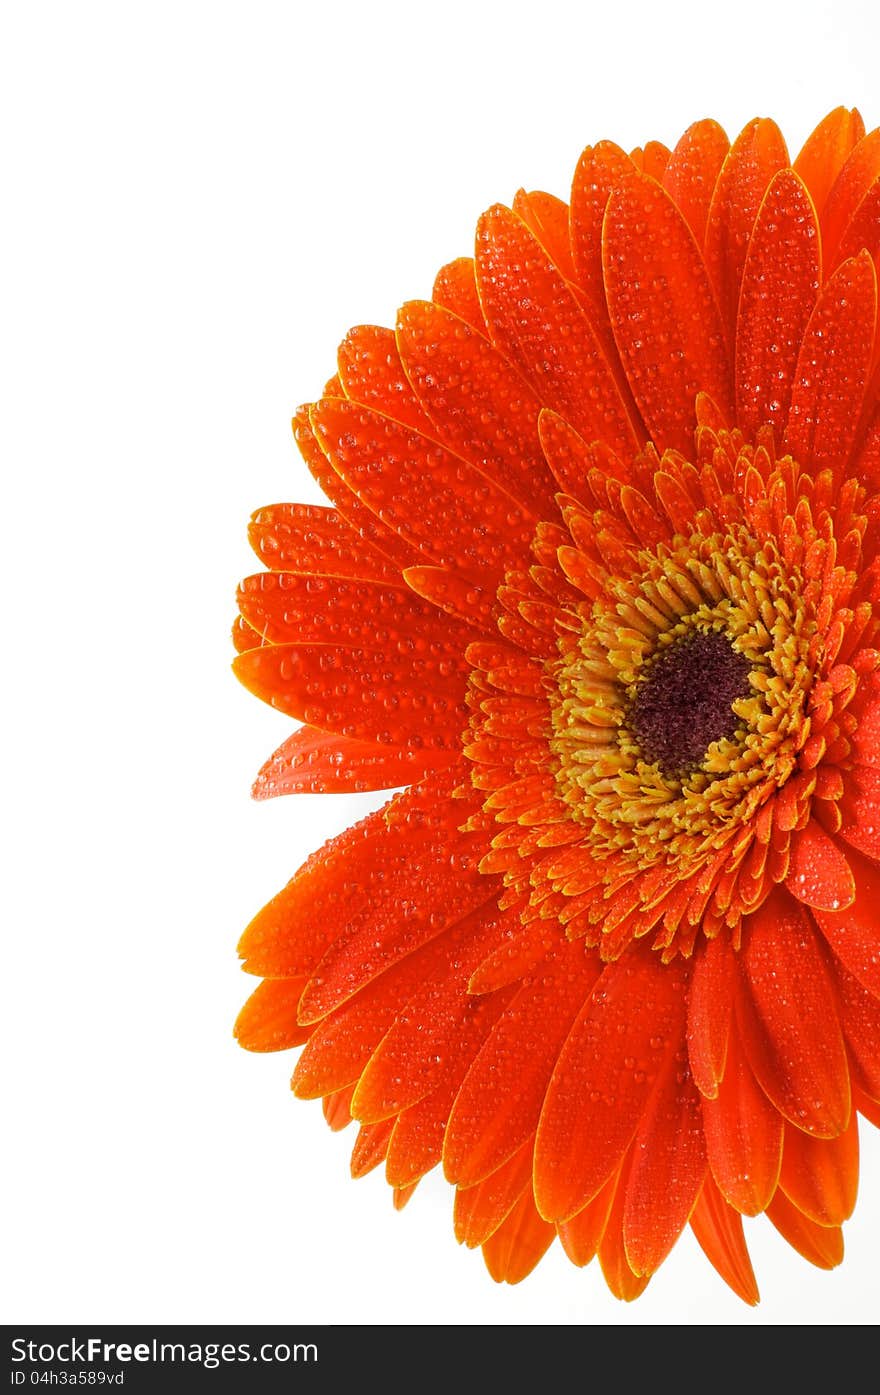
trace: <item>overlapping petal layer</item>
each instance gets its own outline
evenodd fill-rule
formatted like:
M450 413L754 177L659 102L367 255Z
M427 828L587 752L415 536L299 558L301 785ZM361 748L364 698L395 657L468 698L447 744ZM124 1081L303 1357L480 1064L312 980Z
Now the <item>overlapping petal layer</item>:
M235 670L248 689L302 723L260 771L254 794L395 790L385 807L315 852L244 933L245 968L264 979L238 1017L237 1036L253 1051L303 1047L292 1082L298 1096L322 1098L330 1127L360 1124L351 1162L355 1177L383 1163L398 1208L437 1165L455 1188L454 1231L501 1281L524 1279L557 1237L575 1266L597 1260L613 1294L637 1298L688 1224L717 1272L747 1304L758 1298L741 1219L762 1215L814 1266L837 1265L857 1191L859 1126L880 1121L880 464L880 135L844 108L829 113L793 160L775 122L756 119L731 143L715 121L697 121L671 151L657 141L629 154L607 140L583 151L567 203L541 191L520 192L479 219L474 253L441 269L430 301L407 301L393 330L361 325L341 343L337 376L295 418L296 441L332 506L276 505L254 514L250 538L265 569L240 585Z

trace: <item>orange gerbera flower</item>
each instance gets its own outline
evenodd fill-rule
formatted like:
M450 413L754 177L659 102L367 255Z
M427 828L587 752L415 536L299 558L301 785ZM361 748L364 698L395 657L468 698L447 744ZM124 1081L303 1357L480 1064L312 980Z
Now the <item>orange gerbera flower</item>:
M255 513L250 538L267 569L241 583L235 671L249 690L302 723L259 773L255 794L396 789L389 803L316 851L245 931L244 968L264 978L237 1020L238 1039L255 1051L303 1046L292 1081L300 1098L322 1097L331 1128L359 1121L352 1173L384 1164L398 1207L438 1163L455 1187L454 1230L500 1280L521 1280L557 1237L576 1266L597 1258L615 1295L637 1297L688 1223L717 1271L747 1303L758 1299L740 1217L762 1214L814 1265L836 1266L857 1189L859 1115L880 1124L880 383L876 274L880 254L880 135L842 107L824 119L793 162L775 123L756 119L731 144L714 120L691 125L672 152L655 141L629 155L607 140L583 151L567 205L548 193L523 193L479 219L474 256L443 267L431 300L404 304L394 330L364 325L348 333L324 396L295 416L296 441L332 507L279 504Z

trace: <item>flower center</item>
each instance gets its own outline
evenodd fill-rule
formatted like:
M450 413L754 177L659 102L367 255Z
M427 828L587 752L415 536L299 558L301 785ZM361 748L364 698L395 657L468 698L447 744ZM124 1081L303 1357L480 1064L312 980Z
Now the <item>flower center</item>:
M803 600L805 581L798 565L786 565L775 542L735 523L716 532L694 533L634 554L628 571L606 572L600 594L578 610L579 627L560 631L550 696L555 789L570 822L580 825L582 862L575 878L569 872L570 857L551 884L568 899L588 878L595 887L580 933L600 935L605 955L612 958L630 940L665 922L656 946L673 953L691 944L698 924L707 924L704 902L720 877L728 877L712 931L729 915L737 924L744 908L739 873L754 841L754 819L790 778L809 730L806 707L810 684L809 648L816 620Z
M751 666L746 656L736 651L724 633L715 630L694 631L677 640L654 659L631 699L625 719L647 761L655 764L669 777L683 777L700 766L711 743L734 736L739 720L731 705L738 699L750 696L749 674Z

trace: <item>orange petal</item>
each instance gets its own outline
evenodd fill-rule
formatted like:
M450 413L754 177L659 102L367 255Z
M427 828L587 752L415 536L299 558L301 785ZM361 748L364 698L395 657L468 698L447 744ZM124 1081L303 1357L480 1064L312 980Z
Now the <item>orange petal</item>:
M735 140L719 174L708 215L705 243L706 262L716 294L726 337L731 350L734 344L741 283L751 233L768 185L776 172L789 164L787 148L777 125L768 119L757 119L749 124Z
M365 1176L383 1162L387 1153L393 1123L387 1121L378 1124L360 1126L352 1152L350 1166L351 1176L355 1179Z
M777 1184L782 1150L783 1124L781 1117L758 1085L743 1051L738 1034L735 1030L730 1037L726 1067L716 1098L703 1100L702 1107L709 1165L720 1192L727 1203L743 1214L756 1216L765 1208Z
M572 182L570 209L570 236L576 280L585 300L590 318L611 363L617 357L606 300L602 268L602 228L605 212L612 190L636 172L631 158L619 147L610 141L601 141L594 147L587 147L579 159Z
M880 770L861 766L856 766L846 774L844 793L840 801L842 820L840 835L848 843L874 861L880 860Z
M336 470L354 494L410 546L423 552L422 561L457 568L478 576L483 572L499 577L506 567L516 565L530 544L533 528L532 519L515 500L482 472L435 443L389 419L354 404L326 398L312 408L310 418L316 435Z
M474 636L468 629L411 592L401 577L395 586L385 581L308 575L278 571L257 573L244 579L239 585L237 599L241 614L266 643L330 644L394 654L407 652L451 658L458 655Z
M495 621L498 611L491 586L482 586L470 577L458 574L446 568L422 566L406 568L403 574L408 586L417 594L430 601L432 605L482 631L495 634L497 629Z
M421 559L418 549L400 537L390 528L363 502L334 468L316 438L311 425L311 403L299 409L293 420L294 437L310 473L326 496L336 506L335 510L344 520L352 537L361 537L369 550L376 550L393 564L397 573L404 567Z
M480 294L495 343L526 377L542 404L559 412L588 440L601 439L617 450L630 453L639 443L602 347L571 289L521 220L510 210L498 204L480 218L477 236L477 271Z
M453 926L391 963L389 967L373 976L361 990L348 998L316 1026L296 1065L292 1081L294 1092L301 1098L314 1098L340 1089L358 1078L387 1030L427 977L444 974L462 939Z
M507 490L534 516L552 517L555 511L553 482L541 452L537 426L540 403L522 377L496 347L455 316L430 302L410 301L398 313L397 336L407 373L427 413L436 422L436 433L451 449L480 467Z
M880 174L880 129L874 129L856 144L831 188L822 215L822 232L824 253L829 270L839 264L838 247L859 206L870 188Z
M350 1102L352 1097L354 1086L349 1085L324 1097L322 1101L323 1114L332 1131L340 1131L349 1125L352 1121L350 1110Z
M710 205L718 177L730 147L726 134L716 121L707 118L690 126L673 149L662 177L662 183L684 216L698 244L703 246Z
M854 1080L869 1097L880 1102L880 1001L872 994L852 975L838 964L835 968L843 1027L849 1051Z
M880 177L877 177L856 209L844 232L837 250L837 259L841 261L855 256L865 248L877 268L880 257Z
M508 989L471 1001L468 1012L461 1022L456 1052L449 1055L442 1065L435 1088L427 1095L399 1115L393 1131L387 1157L386 1176L391 1185L410 1185L441 1161L444 1138L451 1108L463 1078L501 1014L510 1002L513 990ZM409 1014L409 1003L404 1015Z
M357 1118L373 1121L408 1108L433 1089L452 1058L459 1055L468 1020L479 1004L474 995L468 992L468 981L473 970L503 935L507 922L518 914L499 910L494 899L470 914L459 938L461 942L451 967L440 982L427 982L416 991L406 1013L392 1027L364 1071L352 1105Z
M575 500L581 498L587 486L587 479L590 471L601 466L603 454L599 445L595 449L589 446L567 421L556 413L545 408L539 417L539 430L542 447L549 467L560 489Z
M426 778L330 840L308 858L288 884L251 920L240 941L239 949L246 971L272 978L311 975L329 945L347 927L367 920L381 901L386 875L412 868L416 838L420 829L422 843L437 841L444 845L452 832L455 845L461 836L455 831L465 812L451 800L451 793L465 773L460 764ZM410 838L404 837L402 825L411 829Z
M388 834L383 810L375 811L327 842L307 859L292 879L249 923L237 946L247 972L279 978L310 974L338 929L371 892L372 883L380 881L383 858L382 845Z
M791 837L789 869L785 884L788 891L800 901L814 909L829 912L839 912L852 905L856 896L856 883L850 863L837 842L825 832L815 819L811 818L804 828L794 832Z
M877 907L880 903L880 867L852 849L847 855L855 875L856 895L852 904L838 913L814 909L812 914L822 933L836 955L849 971L873 994L880 998L880 957L878 951Z
M548 952L559 937L559 928L552 922L548 923L540 919L525 925L520 925L513 935L483 960L470 979L469 988L472 993L481 993L494 990L525 977ZM515 918L519 920L519 910L515 908ZM485 862L480 866L485 870Z
M262 508L254 512L248 531L249 540L261 562L273 570L299 571L305 573L396 582L401 573L386 557L370 545L336 510L316 505L282 503Z
M807 911L779 886L744 924L742 959L744 991L739 1003L744 1044L753 1071L770 1100L789 1121L819 1137L835 1137L848 1126L851 1106L847 1057L836 1005L835 987Z
M719 315L701 254L685 221L668 195L646 176L634 176L610 198L603 227L603 261L606 290L615 338L637 406L658 449L675 447L687 452L692 450L697 392L708 392L728 417L732 410L730 374Z
M311 1028L302 1026L297 1020L297 1008L307 977L267 979L261 983L242 1008L235 1023L234 1034L242 1046L251 1051L266 1052L286 1049L303 1044L311 1034Z
M477 290L474 262L472 258L461 257L449 263L437 274L432 291L432 299L434 303L450 311L482 334L488 334Z
M414 846L407 853L405 836L394 851L404 856L404 867L385 864L385 876L372 904L340 930L320 961L300 1001L301 1021L314 1021L332 1011L375 978L450 927L455 927L454 946L473 934L471 914L489 900L494 904L496 892L476 870L463 834L458 848L454 841L441 842L437 848ZM494 927L490 926L486 938L492 935Z
M535 1163L536 1201L543 1216L565 1222L593 1198L619 1163L636 1134L665 1062L681 1048L684 1031L684 972L677 964L663 965L655 957L633 951L606 967L564 1043L549 1084L537 1132Z
M545 250L564 277L570 281L576 280L569 238L569 208L562 200L551 194L541 191L527 191L520 189L513 200L512 211L519 216Z
M737 976L735 956L727 940L720 936L704 943L696 952L689 996L687 1037L690 1068L695 1083L703 1095L713 1099L717 1097L719 1083L724 1076Z
M586 952L580 941L558 946L517 993L465 1078L450 1117L444 1153L444 1170L449 1181L468 1186L483 1180L505 1163L536 1128L547 1086L569 1027L591 991L601 969L596 956Z
M806 188L793 170L782 170L771 180L757 217L744 266L737 324L736 353L736 392L737 424L752 434L766 422L781 430L787 422L796 367L803 337L817 298L820 282L820 241L814 209Z
M243 653L260 646L263 642L261 637L240 615L233 623L231 630L231 636L236 653Z
M484 1244L511 1211L526 1189L531 1190L532 1167L534 1140L531 1136L505 1164L481 1183L469 1188L458 1188L455 1195L454 1212L454 1227L457 1240L472 1248Z
M557 1224L557 1229L564 1251L571 1262L580 1267L587 1265L595 1257L604 1234L618 1187L619 1175L616 1171L604 1186L588 1204L566 1222Z
M780 1188L801 1212L820 1226L838 1226L851 1215L856 1201L859 1167L858 1117L854 1110L848 1128L835 1139L815 1139L789 1124L785 1126L782 1163L779 1181Z
M386 328L368 325L353 327L338 348L338 362L340 379L346 395L352 402L359 403L394 419L419 432L431 434L431 424L414 392L402 365L394 332Z
M614 1296L623 1301L632 1301L643 1292L649 1281L649 1275L636 1275L629 1264L624 1242L623 1223L624 1209L631 1158L630 1152L619 1171L617 1183L598 1251L599 1262L607 1285Z
M797 363L785 446L804 467L834 469L839 481L854 442L871 365L877 310L877 277L870 257L865 251L843 263L825 285L808 323Z
M456 664L449 659L390 658L361 650L324 645L283 645L269 645L237 655L232 667L237 678L252 693L280 711L304 723L360 740L435 750L456 750L467 715L465 703L466 667L462 658Z
M252 791L254 798L260 800L293 793L353 793L402 787L420 780L433 769L448 763L454 758L450 752L399 748L346 738L303 725L282 744L259 771Z
M821 215L831 188L854 147L865 135L864 123L859 112L839 106L823 119L808 138L792 165L807 187L817 212Z
M843 1237L839 1227L828 1227L818 1225L803 1214L781 1191L777 1192L766 1211L768 1218L779 1232L795 1250L811 1263L822 1269L831 1269L840 1264L843 1258Z
M706 1151L699 1095L688 1074L684 1048L668 1059L638 1130L633 1147L633 1160L627 1184L623 1220L624 1243L629 1264L636 1274L651 1275L665 1259L687 1223L706 1174Z
M511 1212L483 1245L483 1256L489 1273L496 1282L519 1283L532 1271L556 1237L556 1231L537 1212L531 1190L527 1189Z
M690 1219L690 1225L701 1248L722 1278L738 1296L751 1306L759 1303L759 1294L745 1240L740 1214L725 1201L711 1175L707 1176Z

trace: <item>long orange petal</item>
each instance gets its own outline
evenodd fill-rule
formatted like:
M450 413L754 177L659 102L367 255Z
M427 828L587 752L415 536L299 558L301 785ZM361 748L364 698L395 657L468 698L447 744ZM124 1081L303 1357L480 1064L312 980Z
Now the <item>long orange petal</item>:
M390 961L389 966L368 978L365 985L317 1024L295 1067L292 1084L295 1093L301 1098L314 1098L340 1089L358 1078L386 1032L426 978L444 974L459 948L468 928L453 924L431 939ZM479 1000L484 1006L489 1000Z
M880 176L880 129L874 129L855 145L830 190L822 215L822 228L823 244L829 271L837 265L840 242L857 209L875 180Z
M817 126L808 138L793 163L793 167L807 187L817 212L821 215L833 184L852 151L865 135L864 122L858 110L839 106L829 113Z
M603 266L608 301L615 338L635 400L658 450L671 446L689 452L692 448L697 392L708 392L728 418L732 413L732 384L719 314L700 251L681 214L666 192L647 176L635 176L609 199L603 230Z
M871 364L877 314L877 277L869 254L865 251L843 263L824 287L808 323L797 362L785 446L803 466L818 470L831 467L840 481L855 439Z
M851 905L836 912L813 909L812 915L826 940L844 965L870 992L880 998L880 959L878 953L877 908L880 903L880 867L873 861L850 849L848 859L855 875L856 895Z
M536 1138L535 1171L536 1200L542 1215L565 1222L591 1200L617 1166L635 1136L664 1064L682 1045L685 1025L684 972L676 964L664 965L650 955L634 952L607 966L561 1049L547 1092Z
M745 923L742 958L744 990L738 1004L745 1049L757 1079L775 1106L789 1121L819 1137L834 1137L848 1126L851 1105L847 1056L835 1001L834 985L807 911L779 886Z
M484 1243L482 1250L487 1269L495 1282L519 1283L531 1272L556 1238L555 1228L543 1220L536 1209L531 1189L527 1189L502 1223Z
M311 1027L300 1025L297 1016L297 1006L307 979L301 976L296 978L267 979L262 982L241 1009L234 1027L234 1035L242 1046L251 1051L266 1052L286 1049L303 1044L311 1033Z
M788 152L780 130L773 121L761 118L751 122L736 138L720 172L708 214L705 244L706 262L719 304L723 326L731 352L734 345L742 275L752 230L767 188L775 173L789 164Z
M356 793L375 790L400 788L419 781L432 770L450 763L455 757L451 751L406 749L348 738L307 726L299 727L273 754L258 772L252 791L254 798L260 800L296 793Z
M519 216L548 254L555 265L567 280L574 282L576 278L569 238L569 206L557 197L544 191L526 191L522 189L515 195L511 210Z
M699 1096L687 1072L686 1054L683 1048L668 1060L643 1118L633 1144L633 1159L626 1190L623 1220L624 1243L629 1264L635 1273L648 1275L654 1272L668 1255L688 1220L707 1171L706 1150Z
M450 1116L444 1155L444 1170L449 1181L469 1186L484 1179L501 1166L536 1128L548 1084L569 1027L591 992L600 968L580 942L566 943L551 953L514 997L465 1079Z
M690 1219L690 1225L701 1248L721 1277L745 1302L753 1306L759 1302L759 1293L744 1236L741 1216L722 1196L712 1176L708 1174Z
M598 1250L599 1263L607 1285L614 1296L623 1301L632 1301L644 1291L650 1279L650 1275L636 1275L628 1261L624 1240L623 1217L632 1152L625 1159L619 1171L617 1184Z
M431 434L432 426L412 388L402 365L394 333L390 329L369 325L361 325L350 330L338 349L339 376L346 396L352 401L373 409L419 432Z
M609 141L601 141L594 147L587 147L579 159L572 182L570 208L570 237L576 280L585 301L591 321L611 363L616 359L616 349L605 294L601 253L604 215L612 190L636 172L632 160L620 147Z
M737 423L751 433L767 422L777 428L780 436L788 418L793 384L803 337L817 298L821 277L819 232L814 209L806 187L792 170L782 170L771 180L757 217L744 266L737 322L736 353L736 395Z
M518 919L516 913L499 910L494 898L471 913L462 929L454 959L441 982L427 982L416 991L406 1014L395 1023L364 1070L353 1103L353 1111L359 1119L373 1121L408 1108L434 1088L451 1058L458 1054L468 1019L477 1008L479 999L468 991L468 980L475 967L503 937L508 921Z
M482 216L478 225L476 262L481 300L496 344L524 374L542 404L560 412L587 440L602 439L612 447L629 453L640 444L601 344L571 289L521 220L510 210L498 204Z
M335 399L325 399L311 408L310 420L317 437L336 471L356 496L410 546L423 553L421 560L479 575L485 573L499 577L506 567L516 565L531 541L534 521L512 497L480 470L435 443L389 419L360 406Z
M393 564L398 574L402 568L422 560L418 548L408 542L380 520L375 511L367 506L334 468L316 438L311 423L312 404L306 404L299 409L293 419L294 438L311 475L345 522L352 536L363 540L368 549L377 551Z
M736 958L727 940L719 936L703 944L695 954L688 1009L688 1048L690 1068L695 1082L702 1094L710 1098L717 1097L719 1083L724 1077L728 1041L731 1027L736 980Z
M511 999L513 990L508 988L472 1001L466 1014L461 1021L456 1051L449 1054L441 1064L434 1086L428 1094L400 1114L392 1132L386 1163L386 1179L394 1186L408 1186L441 1162L444 1139L451 1108L465 1074ZM409 1013L408 1005L397 1020Z
M266 567L277 570L394 582L401 573L384 554L372 547L336 510L317 505L279 503L259 509L253 514L248 530L248 537L259 559Z
M780 1165L783 1135L783 1120L758 1085L740 1044L738 1034L735 1030L730 1037L725 1072L715 1099L704 1099L702 1106L709 1165L718 1188L727 1203L743 1214L756 1215L765 1208L777 1184Z
M692 124L685 132L672 151L662 177L662 183L681 211L699 246L703 245L710 206L719 174L730 148L730 143L722 127L715 120L705 119Z
M428 415L435 421L437 436L453 450L491 475L534 516L552 517L555 511L552 480L541 450L537 427L540 403L524 379L497 348L453 314L429 302L410 301L398 311L397 336L406 371Z
M446 657L458 656L474 636L467 627L453 620L410 591L401 578L395 586L385 581L306 575L287 571L261 572L243 579L236 595L242 615L267 643L330 644L394 654L406 650Z
M239 654L232 665L236 677L254 695L296 720L360 740L436 750L456 750L467 716L465 703L466 669L463 659L400 657L395 660L363 650L322 645L283 645L269 645Z
M274 979L312 973L329 946L344 929L371 920L381 903L388 875L417 877L411 866L416 837L420 835L423 846L436 840L445 846L451 832L458 843L457 824L462 821L464 809L455 806L450 795L465 773L459 765L427 777L327 842L307 859L286 886L267 903L246 928L238 946L246 971ZM385 891L386 908L391 899Z
M854 1110L849 1125L836 1139L815 1139L786 1123L779 1183L781 1189L800 1211L821 1226L838 1226L851 1215L855 1204L858 1185L859 1157L858 1116Z
M556 1226L564 1251L571 1262L580 1267L587 1265L595 1257L604 1234L618 1187L619 1175L616 1171L605 1185L588 1204L567 1221Z
M473 258L461 257L445 265L436 276L432 291L432 299L434 303L450 311L482 334L488 335L476 285L475 264Z
M454 1227L457 1240L472 1248L483 1244L504 1220L527 1188L531 1190L532 1167L534 1139L530 1136L506 1163L482 1182L470 1188L457 1188L454 1205Z
M842 1262L844 1249L842 1233L839 1227L820 1226L803 1214L781 1191L777 1191L766 1212L768 1218L779 1232L795 1250L811 1263L822 1269L832 1269Z

